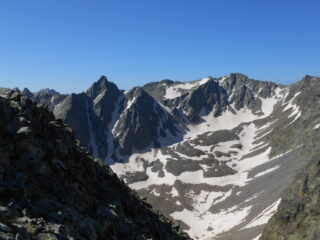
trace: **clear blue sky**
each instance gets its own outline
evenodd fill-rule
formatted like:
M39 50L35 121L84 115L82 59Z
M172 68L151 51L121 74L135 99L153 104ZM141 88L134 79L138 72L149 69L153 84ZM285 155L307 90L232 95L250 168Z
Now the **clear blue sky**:
M80 92L86 89L103 74L121 88L126 89L152 81L158 81L167 78L180 81L189 81L210 75L215 76L222 76L232 72L242 72L255 79L275 81L281 83L290 83L298 80L306 74L320 75L320 0L314 0L100 0L1 0L0 5L0 86L24 88L26 86L33 90L47 87L56 89L62 92Z

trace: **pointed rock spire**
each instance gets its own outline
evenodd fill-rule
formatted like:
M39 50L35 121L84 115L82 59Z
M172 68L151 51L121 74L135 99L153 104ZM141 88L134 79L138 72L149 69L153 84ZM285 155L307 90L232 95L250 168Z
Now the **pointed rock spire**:
M94 83L86 92L88 96L92 99L96 98L99 94L106 90L116 94L117 95L120 91L116 85L112 82L109 82L106 76L102 75L97 82Z
M29 98L31 98L35 95L27 88L24 88L22 92L21 91L22 95L23 95Z

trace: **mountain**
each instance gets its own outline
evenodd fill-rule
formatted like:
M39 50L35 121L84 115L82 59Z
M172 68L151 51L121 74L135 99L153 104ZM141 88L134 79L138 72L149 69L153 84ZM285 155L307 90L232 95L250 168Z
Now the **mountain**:
M291 183L297 171L307 163L308 157L302 161L301 155L305 150L302 144L306 141L297 135L301 133L300 118L302 113L300 89L293 87L282 86L272 83L255 81L241 74L232 74L219 79L208 78L190 83L165 83L166 93L161 96L155 96L161 103L172 111L178 112L186 127L186 132L183 136L183 140L172 145L150 150L145 153L134 153L126 164L116 163L112 167L117 174L125 179L129 186L138 191L140 195L147 197L151 204L173 218L180 221L185 230L195 239L253 239L261 233L263 226L277 206L282 193ZM280 141L286 136L294 139L284 142ZM197 99L201 104L196 104ZM163 85L163 81L157 84Z
M0 213L0 239L14 240L31 239L43 240L88 239L92 240L99 239L153 239L157 240L190 239L187 235L181 232L177 226L155 211L146 203L139 198L136 193L125 186L124 182L119 180L110 168L98 159L91 158L86 149L74 138L71 128L60 120L56 120L52 112L48 111L47 106L38 106L15 90L7 94L7 98L0 97Z
M77 138L90 149L94 156L103 159L113 170L122 179L151 205L162 212L167 216L180 222L180 226L194 239L243 239L250 240L257 239L270 218L276 210L281 200L285 198L284 191L290 186L298 172L306 166L314 156L308 149L313 140L320 122L320 110L318 106L320 95L320 79L316 77L306 76L300 81L289 86L281 85L271 82L254 80L240 73L233 73L219 78L209 77L190 82L178 82L167 80L147 84L127 91L119 90L115 84L102 77L85 92L78 94L71 94L53 107L55 116L71 125Z
M21 93L25 96L40 104L46 105L51 109L53 109L55 106L56 105L65 99L68 95L66 94L61 94L58 92L52 89L43 89L37 92L31 92L29 89L25 88L24 88Z
M304 109L304 121L298 138L302 138L306 145L306 156L311 156L311 160L303 171L295 178L294 182L284 194L277 211L268 223L262 234L261 240L266 240L281 239L285 240L302 239L320 239L320 220L319 199L320 179L319 175L320 169L320 154L319 147L320 131L319 100L319 93L320 79L309 76L305 76L304 80L292 86L306 93L305 97L301 99Z
M168 136L178 136L179 131L183 132L183 129L179 128L178 123L163 107L141 88L136 88L126 92L119 90L115 84L108 81L106 77L102 76L99 80L90 87L86 92L78 94L72 94L66 98L54 107L54 113L56 117L62 119L73 127L76 136L81 142L89 147L94 156L113 162L126 161L126 158L135 150L143 150L149 147L160 147L161 138L165 138Z

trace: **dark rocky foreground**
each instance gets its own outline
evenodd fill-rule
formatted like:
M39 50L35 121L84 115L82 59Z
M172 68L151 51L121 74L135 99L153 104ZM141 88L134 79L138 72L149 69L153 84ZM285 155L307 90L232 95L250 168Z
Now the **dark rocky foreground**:
M70 128L54 118L53 114L44 106L37 107L35 103L25 97L21 97L18 92L12 92L7 99L0 97L0 239L14 240L33 239L43 240L70 239L85 240L106 239L153 239L157 240L190 239L187 235L179 230L177 226L155 211L120 181L110 168L88 154L87 149L81 146L75 139Z

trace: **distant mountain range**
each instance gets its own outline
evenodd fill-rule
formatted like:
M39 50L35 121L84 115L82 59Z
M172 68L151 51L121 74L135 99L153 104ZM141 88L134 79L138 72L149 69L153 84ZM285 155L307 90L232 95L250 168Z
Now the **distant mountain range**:
M294 189L284 192L292 183L298 172L308 164L308 169L315 169L309 164L315 164L316 158L315 143L320 131L320 79L316 77L306 76L300 81L289 86L251 79L243 74L237 73L218 78L209 77L190 82L178 82L167 80L151 83L125 91L121 90L113 83L103 76L84 93L64 95L48 89L33 93L25 88L21 93L34 101L48 106L53 112L55 116L71 126L76 136L82 144L86 145L94 157L100 158L108 164L130 187L134 189L153 206L161 211L167 216L180 222L181 227L195 239L242 239L249 240L258 239L264 227L279 205L282 212L286 212L287 207L303 216L305 210L299 209L296 203L286 204L293 200L292 196ZM293 230L297 220L296 215L285 218L279 212L271 221L272 226L263 231L262 239L279 239L279 236L286 236L284 225L279 224L287 221ZM303 226L311 237L318 233L315 227L320 225L314 221ZM308 194L303 194L302 198L307 208L309 199L305 199ZM0 89L0 94L4 95L10 90ZM305 169L304 177L313 175ZM300 186L301 181L294 183ZM298 220L305 219L305 215Z

